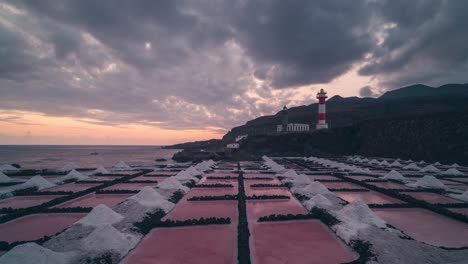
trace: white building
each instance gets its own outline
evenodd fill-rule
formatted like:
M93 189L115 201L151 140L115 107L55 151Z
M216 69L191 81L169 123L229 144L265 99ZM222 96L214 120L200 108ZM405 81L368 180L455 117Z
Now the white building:
M239 143L229 143L228 145L227 143L227 148L230 149L238 149L240 145Z
M277 125L277 131L278 133L289 132L308 132L310 131L310 127L309 124L305 124L289 123L286 127L286 131L283 131L283 125Z

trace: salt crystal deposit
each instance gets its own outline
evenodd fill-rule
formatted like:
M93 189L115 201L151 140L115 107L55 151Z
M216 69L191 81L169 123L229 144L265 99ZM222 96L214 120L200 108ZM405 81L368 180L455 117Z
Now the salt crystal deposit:
M188 192L189 188L185 186L182 185L178 180L173 177L170 177L157 186L158 188L158 192L164 196L164 197L168 198L175 192L179 190L183 192L184 194Z
M380 162L380 165L383 166L389 166L389 164L386 160L382 160L384 161Z
M9 164L3 164L5 165L1 165L0 168L0 172L10 172L8 171L14 172L19 170L19 169Z
M327 209L332 206L333 206L332 202L327 198L324 196L320 194L313 196L312 198L304 202L303 204L309 211L313 209L312 208L316 207L320 208Z
M18 190L25 189L33 187L35 187L39 190L50 188L56 186L54 183L50 182L39 175L36 175L22 184L13 186L11 190Z
M290 169L285 172L281 174L281 176L292 179L297 177L298 176L296 172L292 169Z
M446 187L445 185L436 178L433 176L432 176L427 175L422 178L419 179L415 182L407 184L407 185L411 187L422 188L441 189L445 189Z
M419 171L421 168L415 164L413 163L411 163L403 167L403 169L410 170L414 170Z
M166 213L170 211L175 205L167 200L153 188L149 186L145 186L140 192L128 198L137 202L143 206L153 208L158 208L164 210Z
M403 175L398 172L394 170L389 171L386 175L382 177L382 179L389 180L405 181L406 179Z
M93 171L91 175L106 174L110 174L110 172L102 166L100 166L94 171Z
M455 168L451 168L446 171L442 173L443 175L454 176L463 176L464 174Z
M200 163L199 162L196 166L195 164L195 169L196 169L203 172L208 171L212 169L210 163L211 162L204 161Z
M55 252L51 250L41 246L35 243L27 243L16 246L12 249L0 257L0 264L64 264L71 263L75 253L69 252L64 253L62 252Z
M67 172L80 168L80 165L78 163L74 162L69 162L71 163L68 163L61 168L60 171Z
M303 174L301 174L295 177L287 178L283 181L286 182L292 183L292 186L295 187L299 187L307 185L311 183L312 182L307 175Z
M195 176L200 175L203 173L201 172L192 166L189 167L189 168L185 170L185 172L192 176Z
M291 191L294 193L303 195L309 197L309 198L315 196L313 195L322 194L332 194L325 185L317 181L313 181L313 182L303 187L292 188Z
M113 251L118 253L124 255L138 243L139 239L135 236L131 234L122 233L112 226L113 225L102 225L97 227L94 231L81 241L82 247L85 251L94 252L104 252Z
M392 167L402 167L403 165L397 160L396 160L389 165Z
M127 170L131 169L131 167L127 165L124 161L119 161L119 162L115 164L112 168L116 170Z
M112 224L119 222L124 218L123 216L117 213L107 206L103 204L100 204L92 209L92 210L89 214L78 221L77 220L76 224L81 224L87 226L99 226L103 225Z
M468 190L466 191L462 194L458 195L459 194L450 194L449 196L455 199L461 200L467 202L468 202Z
M9 177L2 172L0 170L0 183L4 183L9 182L15 181Z
M428 165L420 170L423 172L429 172L436 173L440 172L440 170L432 165Z
M347 242L348 242L356 236L360 230L367 228L370 226L375 226L381 228L386 228L386 224L384 220L383 220L372 212L365 202L360 199L357 199L352 202L344 207L336 213L336 217L341 221L341 223L333 227L337 235Z
M88 180L89 178L88 176L84 175L79 172L75 170L71 170L68 174L62 177L56 179L55 181L59 183L62 182L69 180L79 180L77 181L84 180Z

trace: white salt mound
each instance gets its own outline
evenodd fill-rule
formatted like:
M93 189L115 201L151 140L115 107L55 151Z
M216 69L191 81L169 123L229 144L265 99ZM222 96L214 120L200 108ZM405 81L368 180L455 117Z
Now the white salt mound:
M298 176L296 172L292 169L290 169L288 170L281 175L285 177L288 178L296 178Z
M380 162L380 165L384 166L388 166L389 164L386 160L382 160L384 161Z
M2 172L0 170L0 183L12 182L13 180Z
M389 171L386 175L381 178L383 179L390 180L405 181L406 179L403 175L398 172L394 170Z
M460 167L457 163L453 163L450 167L452 168L456 168Z
M185 170L189 175L194 176L201 175L202 173L192 166L189 167L189 168Z
M379 161L375 159L373 159L368 163L373 164L379 164Z
M440 166L442 164L439 162L434 163L435 166Z
M444 189L446 188L446 186L436 178L433 176L432 176L427 175L422 178L419 179L415 182L407 184L407 185L411 187L424 188Z
M97 227L89 236L81 240L82 247L85 251L96 252L103 252L114 251L122 255L124 255L131 249L136 246L139 240L136 236L129 234L120 232L111 225L103 225Z
M409 164L404 167L403 168L403 169L410 170L420 170L421 168L415 164L413 163L411 163Z
M71 263L74 253L70 252L66 253L59 252L55 252L51 250L41 246L35 243L27 243L16 246L12 249L0 257L0 264L64 264Z
M0 172L13 171L18 171L19 169L9 164L3 164L5 165L1 165L0 168Z
M468 202L468 191L463 192L465 193L459 194L449 194L449 196L455 199L460 200L466 202Z
M310 211L311 209L315 207L322 208L326 209L334 205L332 203L328 198L320 194L319 194L317 195L316 195L310 199L304 202L304 206Z
M332 192L330 192L326 186L321 183L317 181L313 181L313 182L309 184L304 187L300 188L293 188L291 189L293 193L301 194L308 197L313 197L314 195L321 194L332 194Z
M392 167L402 167L402 164L398 161L396 160L389 165Z
M53 187L56 186L54 183L50 182L39 175L36 175L24 183L21 184L14 187L15 190L26 189L26 188L37 187L38 190L40 190Z
M446 171L441 174L445 175L458 176L463 176L464 174L456 169L457 168L451 168Z
M176 178L187 179L194 179L194 178L191 174L184 170L185 171L181 171L177 173L174 177Z
M342 223L338 224L332 228L336 230L337 235L347 242L357 235L360 230L367 228L370 226L375 226L381 228L386 228L386 222L372 212L365 202L360 199L355 200L338 211L336 216Z
M80 165L78 163L74 162L70 162L63 166L60 170L64 172L66 172L80 168Z
M176 179L173 178L175 177L170 177L162 182L162 183L158 185L158 188L164 190L169 190L173 191L180 190L186 193L189 191L189 188L185 186L184 186Z
M62 182L68 180L74 179L79 181L80 180L85 180L89 179L89 177L85 175L84 175L79 172L75 170L71 170L68 174L64 176L57 179L56 178L56 182Z
M75 223L77 224L81 224L87 226L99 226L103 225L112 224L119 222L124 218L123 216L117 213L107 206L103 204L99 204L98 206L94 207L90 213Z
M92 175L103 174L109 174L110 172L102 166L99 166L96 170L92 172Z
M153 188L149 186L145 186L140 192L130 197L129 199L134 200L143 206L153 208L159 208L165 211L166 213L170 211L175 205L171 202L167 200Z
M113 168L118 170L122 170L131 169L131 167L127 165L124 161L120 161L114 165Z
M466 191L462 194L459 195L455 194L450 194L449 196L453 198L467 202L468 202L468 190Z
M428 165L420 170L423 172L431 172L436 173L440 172L440 170L432 165Z
M208 171L212 169L209 163L209 162L204 161L200 163L199 162L196 166L195 164L195 169L196 169L203 172Z
M293 185L294 186L304 186L309 184L312 183L312 182L307 175L303 174L301 174L297 176L297 177L290 180L289 180Z

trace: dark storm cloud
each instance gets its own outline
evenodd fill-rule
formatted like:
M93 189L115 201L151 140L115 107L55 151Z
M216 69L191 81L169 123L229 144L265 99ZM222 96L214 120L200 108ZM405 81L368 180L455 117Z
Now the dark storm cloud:
M326 83L347 71L352 64L360 60L368 50L372 48L372 39L367 29L370 16L368 9L367 1L321 1L295 0L293 1L248 1L235 10L234 24L236 29L236 37L254 60L258 68L256 74L258 78L270 80L274 87L279 88L301 85L321 83Z
M377 97L375 96L379 95L372 90L372 87L369 86L365 86L361 88L360 87L359 94L362 97Z
M29 110L56 116L70 116L91 123L114 125L132 122L178 129L213 127L227 129L262 114L270 114L283 105L310 104L314 98L293 99L296 86L327 83L346 72L355 65L364 65L360 70L360 74L373 77L388 88L415 82L461 81L467 71L468 56L465 11L467 7L466 1L324 1L293 0L289 1L213 1L209 0L189 1L165 0L157 1L65 0L21 1L17 0L0 6L0 109ZM360 91L362 96L374 95L374 89L364 87ZM265 81L259 85L253 77Z
M391 26L386 31L387 36L380 47L374 52L374 56L365 67L360 70L361 75L377 75L383 79L383 83L394 88L412 83L441 84L445 82L466 82L466 73L468 69L468 50L465 45L468 41L467 27L468 23L468 17L465 12L468 8L468 2L463 0L450 0L446 1L432 0L405 1L401 0L377 1L375 10L382 23L386 23Z
M39 59L27 52L30 48L28 44L23 39L19 33L10 30L0 25L0 78L13 79L29 78L31 73L39 62Z

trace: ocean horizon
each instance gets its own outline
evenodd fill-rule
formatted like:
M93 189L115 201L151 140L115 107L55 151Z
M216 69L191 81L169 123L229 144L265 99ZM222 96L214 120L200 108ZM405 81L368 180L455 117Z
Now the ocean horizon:
M23 168L59 168L69 162L77 162L83 167L97 167L101 165L107 167L113 165L121 160L131 165L148 165L155 164L157 159L166 159L166 162L158 162L161 163L172 162L171 157L180 150L166 149L162 149L160 145L0 145L0 164L18 164Z

